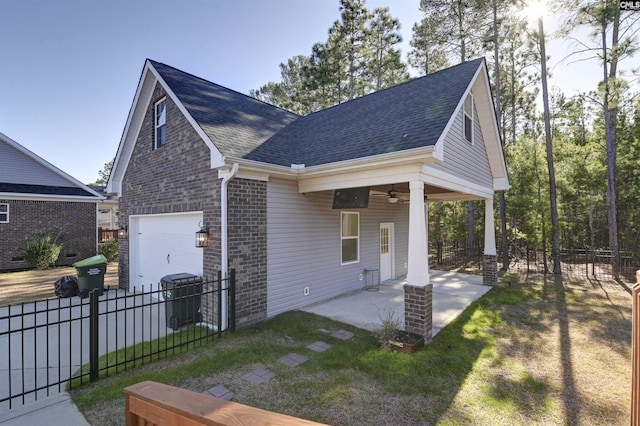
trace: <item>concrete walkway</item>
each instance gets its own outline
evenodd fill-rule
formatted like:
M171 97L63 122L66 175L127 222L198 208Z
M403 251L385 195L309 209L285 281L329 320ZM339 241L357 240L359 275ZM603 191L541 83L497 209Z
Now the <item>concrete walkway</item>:
M392 316L402 324L404 317L404 288L405 280L392 280L381 284L379 291L372 291L362 290L308 306L302 310L372 331L381 325L382 321ZM433 286L433 336L463 312L468 305L492 288L482 284L482 276L471 275L446 271L440 271L430 270L430 279Z
M63 391L53 396L47 397L10 410L4 410L0 411L0 425L5 426L45 425L48 426L84 426L89 424L85 418L72 401L70 396L67 392Z

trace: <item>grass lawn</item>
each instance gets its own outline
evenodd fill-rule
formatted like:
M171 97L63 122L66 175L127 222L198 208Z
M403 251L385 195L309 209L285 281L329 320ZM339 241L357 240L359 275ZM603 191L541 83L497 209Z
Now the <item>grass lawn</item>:
M398 353L380 348L370 332L301 312L283 314L257 326L241 330L209 345L71 390L73 400L92 424L124 424L124 387L145 380L153 380L200 392L221 384L235 393L234 401L264 409L335 425L396 425L455 424L494 425L569 424L608 425L629 424L631 361L631 296L617 285L588 281L547 281L541 276L507 275L499 286L474 303L423 349L413 354ZM253 385L240 377L259 367L266 368L277 374L265 383ZM296 367L287 367L277 362L278 358L292 352L307 356L310 360ZM353 331L356 335L349 341L336 340L327 333L339 329ZM320 354L305 347L318 340L331 344L332 348Z
M14 304L29 303L46 299L58 299L54 291L55 283L59 278L69 275L77 276L77 269L71 266L67 267L62 266L43 270L34 269L18 272L4 272L0 273L0 307L6 306L10 304ZM104 286L115 288L118 286L118 262L107 263L106 273L104 279Z

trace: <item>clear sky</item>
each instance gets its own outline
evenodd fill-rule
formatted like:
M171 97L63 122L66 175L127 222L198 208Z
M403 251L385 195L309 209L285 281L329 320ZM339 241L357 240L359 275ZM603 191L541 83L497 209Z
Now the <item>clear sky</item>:
M115 156L146 57L154 59L245 94L269 81L279 81L279 64L298 54L310 54L313 43L326 41L328 29L339 16L338 0L6 0L0 0L0 131L85 184L98 179L98 171ZM402 48L403 56L408 52L412 26L421 16L418 8L419 0L367 0L367 8L389 5L392 15L401 21L404 40ZM600 76L586 71L584 64L566 65L553 71L562 83L552 82L567 91L576 88L591 89ZM555 55L551 45L549 54Z

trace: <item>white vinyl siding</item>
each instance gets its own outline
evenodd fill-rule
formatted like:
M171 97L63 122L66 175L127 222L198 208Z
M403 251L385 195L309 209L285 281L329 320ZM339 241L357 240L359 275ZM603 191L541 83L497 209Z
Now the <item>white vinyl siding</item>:
M341 218L340 222L341 232L341 259L342 265L358 262L359 258L359 213L355 212L341 212Z
M341 210L332 209L333 191L299 194L295 182L276 179L269 179L267 189L267 304L269 317L349 292L363 288L364 282L359 279L365 268L379 268L380 257L379 244L380 222L395 222L395 278L406 275L406 268L408 245L408 204L389 204L385 198L370 197L368 208L356 210L359 214L359 262L342 265L339 239ZM304 287L309 287L309 295L304 295Z
M458 114L444 139L443 150L444 163L432 163L431 166L479 185L489 188L493 188L493 181L483 137L480 126L478 122L478 115L474 111L474 124L473 126L474 134L473 138L475 142L471 145L465 141L463 133L464 112L460 109Z
M0 203L0 223L9 223L9 204L5 203Z
M166 144L166 129L167 111L166 98L163 98L154 104L154 126L155 130L154 134L155 142L155 149L160 148Z
M31 185L57 186L68 187L74 187L78 184L71 182L59 174L41 164L29 156L7 144L0 142L0 182Z

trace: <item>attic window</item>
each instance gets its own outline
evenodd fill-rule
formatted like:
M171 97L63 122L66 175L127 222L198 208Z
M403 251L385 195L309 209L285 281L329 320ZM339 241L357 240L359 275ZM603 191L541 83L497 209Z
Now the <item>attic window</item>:
M9 204L5 203L1 203L3 204L0 204L0 223L9 223Z
M464 136L466 141L472 144L473 142L473 97L470 93L465 100L463 108L464 114Z
M166 144L166 98L163 98L154 104L154 108L155 138L155 149L158 149Z

